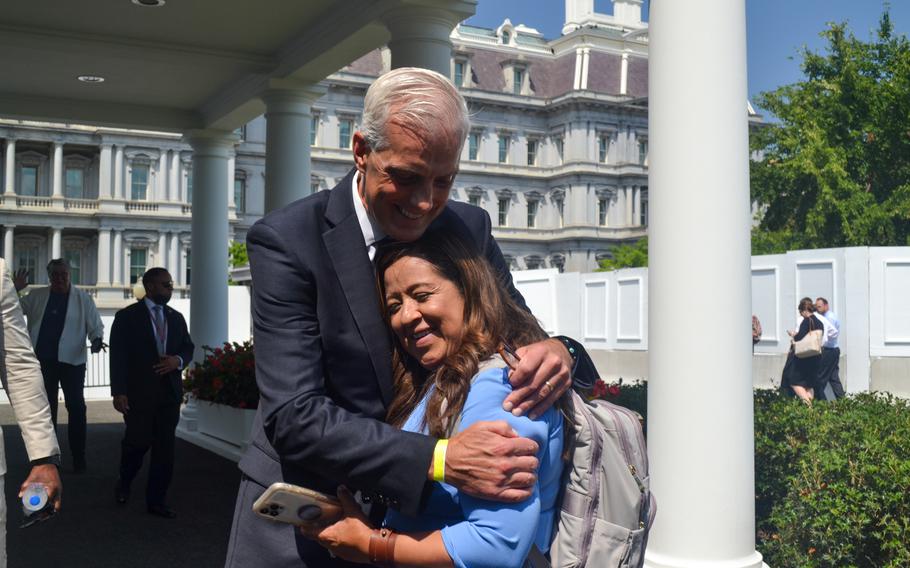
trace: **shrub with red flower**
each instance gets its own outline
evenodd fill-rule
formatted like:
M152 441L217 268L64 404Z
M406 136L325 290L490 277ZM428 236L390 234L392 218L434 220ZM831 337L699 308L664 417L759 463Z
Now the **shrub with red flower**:
M257 408L260 393L256 384L253 345L250 340L243 343L225 343L220 347L214 348L203 346L205 357L202 361L186 371L183 383L185 393L193 395L197 400L208 401L238 408Z
M617 382L607 383L601 379L597 379L588 395L588 399L602 399L617 405L622 406L634 411L644 418L647 413L647 394L646 383L642 382L635 382L624 384L622 378L619 378Z

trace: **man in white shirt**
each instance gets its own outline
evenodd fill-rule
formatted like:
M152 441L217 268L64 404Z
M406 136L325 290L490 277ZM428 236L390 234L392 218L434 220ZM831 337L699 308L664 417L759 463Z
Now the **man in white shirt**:
M103 324L92 298L85 292L71 285L70 268L65 259L52 259L47 266L50 285L34 289L20 300L23 311L27 319L30 338L40 364L53 422L56 429L58 401L58 385L62 386L68 415L68 437L74 473L83 473L86 468L85 454L86 440L86 407L83 393L86 367L86 336L90 340L92 353L98 353L103 347ZM18 270L14 282L17 292L28 285L26 270Z
M828 301L822 297L818 297L815 302L817 313L822 316L827 323L825 337L819 369L818 382L819 387L816 392L817 399L826 400L825 388L829 383L836 398L842 398L846 394L839 377L839 363L840 351L838 343L840 328L840 322L830 307Z

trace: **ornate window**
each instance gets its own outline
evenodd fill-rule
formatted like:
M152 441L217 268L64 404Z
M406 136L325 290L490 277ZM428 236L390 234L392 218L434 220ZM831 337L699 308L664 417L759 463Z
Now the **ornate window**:
M469 133L468 144L468 159L474 161L478 160L479 151L481 135L480 132L474 131Z
M638 163L642 165L648 165L648 143L647 139L643 138L638 138Z
M538 140L533 138L529 138L527 142L527 166L533 166L537 165L537 158L539 142Z
M234 176L234 199L235 211L239 214L246 213L246 173L241 170L236 170Z
M65 248L63 256L70 268L70 275L71 283L75 285L79 285L83 283L82 278L82 253L82 249L76 248Z
M141 160L137 158L133 162L131 168L131 181L130 179L131 189L130 198L135 201L143 201L147 200L148 194L149 179L150 173L150 166L148 160Z
M130 284L134 284L142 279L142 277L146 270L148 258L148 248L146 247L132 246L129 251L129 278Z
M606 134L600 134L598 137L598 161L601 163L607 163L608 159L609 141L609 136Z
M554 136L553 140L556 156L556 164L559 165L563 163L564 159L564 140L562 136Z
M37 283L39 247L37 243L30 242L28 243L21 243L16 246L16 251L15 255L16 263L16 270L27 270L27 280L28 284L32 284Z
M185 279L184 283L187 287L191 285L191 268L192 264L191 259L191 250L188 246L185 253Z
M507 132L500 132L498 139L498 159L499 163L509 163L509 153L511 138L511 134Z
M27 150L16 155L16 162L18 170L18 189L17 194L23 196L44 196L48 195L48 188L44 181L47 157L35 151Z
M508 212L510 199L506 197L499 197L498 200L498 225L503 227L508 226Z
M607 226L607 221L608 207L609 205L607 197L600 197L598 200L598 226Z
M351 140L353 133L354 122L353 118L347 117L339 117L338 125L339 139L339 148L350 148L351 144Z
M310 146L317 146L319 138L320 114L315 112L312 112L310 120Z

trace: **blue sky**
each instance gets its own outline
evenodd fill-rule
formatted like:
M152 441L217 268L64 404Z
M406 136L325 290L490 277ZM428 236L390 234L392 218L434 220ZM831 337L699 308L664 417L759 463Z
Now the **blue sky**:
M868 40L872 31L876 29L883 10L883 0L747 0L747 33L750 98L759 92L797 81L801 78L798 51L804 45L812 49L820 49L824 43L818 34L825 28L827 22L846 22L857 37ZM476 15L466 23L495 29L507 17L515 24L524 24L537 29L550 39L560 36L565 16L565 0L479 0ZM910 36L910 0L891 0L890 12L896 32ZM612 2L608 0L594 0L597 12L612 13ZM647 20L647 0L643 18Z

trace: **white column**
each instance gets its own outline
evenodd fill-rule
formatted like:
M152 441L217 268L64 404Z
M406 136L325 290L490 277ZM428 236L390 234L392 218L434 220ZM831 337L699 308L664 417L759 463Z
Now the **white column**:
M167 233L163 232L159 232L158 248L157 252L158 254L155 265L159 267L167 268L167 252L168 248L167 239Z
M99 158L99 180L98 195L99 199L110 199L112 196L111 176L112 172L112 144L101 144Z
M15 225L4 225L4 234L3 257L7 261L7 265L12 271L14 258L14 231Z
M15 179L16 175L15 160L15 152L16 140L11 138L6 138L5 159L5 178L4 193L7 195L15 195Z
M633 194L632 213L632 226L641 226L641 187L632 187Z
M229 159L227 168L228 180L228 207L232 210L236 208L234 192L234 183L236 164L236 156L232 155Z
M123 270L124 263L123 260L124 256L123 243L123 231L120 229L115 229L113 235L113 284L118 285L128 281L128 279L124 279Z
M180 249L179 232L175 231L170 231L170 246L168 256L167 268L174 280L175 284L178 282L179 262Z
M97 275L96 283L99 287L109 285L111 280L110 273L110 243L111 229L101 228L98 233Z
M621 66L620 89L620 95L627 95L628 67L628 53L623 53L621 57Z
M52 178L52 197L57 198L63 198L63 144L59 142L54 142L52 152L52 170L51 174Z
M58 228L51 228L51 241L50 258L49 260L61 258L62 254L62 229Z
M456 24L474 14L476 3L463 1L456 1L447 3L446 10L429 6L421 7L412 5L393 10L384 15L382 19L391 35L388 45L392 59L392 68L411 67L420 67L434 70L448 77L450 72L452 49L450 35Z
M238 136L226 131L194 131L187 134L187 139L193 149L193 164L194 184L192 204L193 288L200 293L192 295L190 320L192 337L197 347L196 358L201 357L201 346L220 346L228 338L228 209L227 196L224 190L227 184L227 163Z
M115 147L114 168L114 199L124 199L124 187L123 189L124 179L123 148L120 144Z
M651 534L645 564L650 568L692 568L710 566L729 568L759 568L763 559L755 549L753 404L749 306L751 301L749 166L747 119L745 0L702 0L698 2L653 2L650 13L649 110L650 169L649 356L648 430L652 488L660 502L658 518ZM734 324L721 334L706 312L728 314ZM690 54L701 53L708 59L693 67ZM710 155L717 167L703 168L703 156ZM722 211L708 223L704 222L705 212ZM692 34L694 28L714 30L712 34Z
M168 176L167 175L167 152L164 148L160 150L157 180L157 191L156 200L161 202L166 201L168 196L167 185Z
M309 137L310 127L310 104L325 92L325 88L282 85L273 83L272 87L261 96L267 108L265 114L267 123L266 148L265 214L310 194L310 174L311 170Z
M168 200L172 202L178 202L180 199L180 152L177 150L170 150L170 158L168 192Z
M589 72L590 48L584 48L583 51L582 64L582 68L580 80L580 90L586 90L587 88Z

